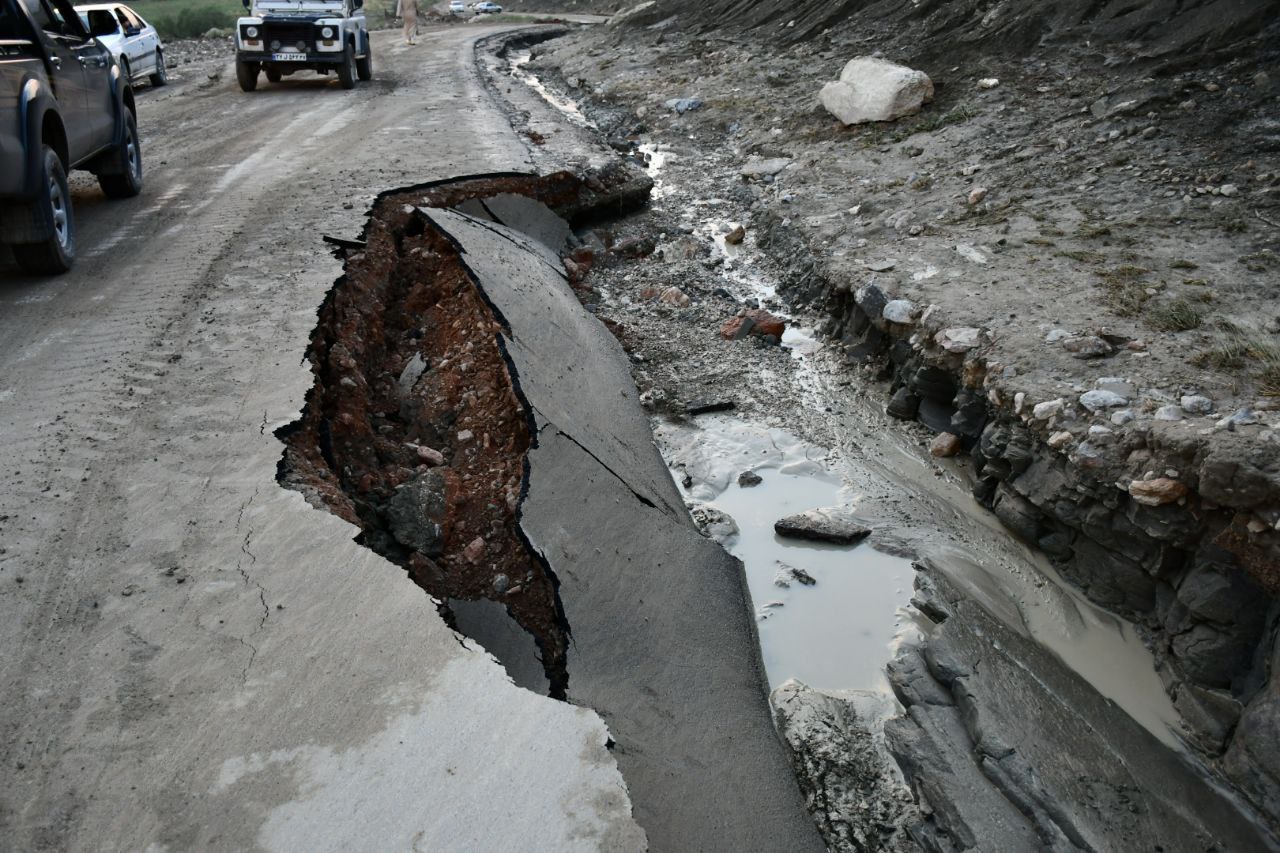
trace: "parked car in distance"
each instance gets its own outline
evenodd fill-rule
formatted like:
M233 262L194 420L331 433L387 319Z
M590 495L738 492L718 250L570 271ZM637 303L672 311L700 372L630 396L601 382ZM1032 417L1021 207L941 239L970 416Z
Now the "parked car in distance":
M451 14L461 14L466 12L466 6L463 0L453 0L449 3L448 10Z
M473 6L474 11L479 14L487 14L485 13L496 14L503 12L502 6L492 2L480 2Z
M167 83L162 44L156 29L130 8L121 4L76 5L76 9L87 30L106 34L96 36L110 51L131 83L147 78L157 87Z
M65 272L73 265L76 253L75 226L67 175L73 168L93 172L107 197L124 198L138 195L142 188L142 165L133 90L109 50L84 25L69 0L0 0L0 243L9 245L19 266L27 272L45 274Z

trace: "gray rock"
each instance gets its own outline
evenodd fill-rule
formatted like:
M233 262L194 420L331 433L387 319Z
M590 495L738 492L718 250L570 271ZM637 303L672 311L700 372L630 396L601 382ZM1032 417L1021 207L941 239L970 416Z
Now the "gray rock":
M792 678L773 691L770 697L775 723L791 755L792 764L809 809L829 850L835 853L861 853L874 850L890 853L915 849L905 837L904 825L920 820L919 810L909 801L909 795L896 780L889 758L872 730L874 723L864 722L858 706L860 702L869 706L868 720L875 720L886 698L870 693L838 697L815 691Z
M937 344L949 353L958 354L963 354L980 345L981 341L981 330L973 327L954 327L942 330L935 335L934 339Z
M886 407L886 412L891 416L903 420L911 420L915 418L920 408L921 398L915 394L907 386L902 386L894 393Z
M787 168L793 161L789 158L772 158L764 159L753 157L741 167L740 174L747 178L760 178L766 176L775 176Z
M909 325L914 323L915 311L915 304L909 300L897 299L887 303L883 311L883 317L886 321L903 325Z
M412 389L426 369L427 364L420 354L415 353L400 374L397 384L399 390L402 395L408 394Z
M1183 420L1184 416L1182 408L1176 405L1167 405L1158 408L1153 415L1156 420L1167 421L1178 421Z
M446 480L439 469L433 469L421 474L411 481L398 487L388 503L386 515L391 533L399 543L429 557L439 557L442 553L443 545L441 524L446 514Z
M1205 415L1213 412L1213 403L1209 398L1199 395L1183 395L1180 401L1181 407L1186 414L1199 415Z
M1114 353L1114 348L1105 340L1096 336L1082 336L1063 339L1062 348L1071 353L1074 358L1083 359L1099 358L1109 356Z
M1091 412L1097 412L1104 409L1118 408L1128 404L1128 398L1112 391L1100 389L1096 389L1082 394L1079 399L1080 404Z
M750 470L740 473L737 481L740 487L753 487L762 483L762 477L754 471Z
M843 68L839 80L827 83L819 93L819 98L824 107L845 125L877 121L889 121L918 112L922 105L933 98L933 84L925 73L873 57L866 56L850 60Z
M870 529L858 523L848 510L838 507L814 509L780 519L773 524L776 535L786 537L831 542L839 544L853 544L865 538L871 533Z
M677 99L671 99L665 102L665 106L680 115L701 109L705 103L701 99L695 98L679 98Z

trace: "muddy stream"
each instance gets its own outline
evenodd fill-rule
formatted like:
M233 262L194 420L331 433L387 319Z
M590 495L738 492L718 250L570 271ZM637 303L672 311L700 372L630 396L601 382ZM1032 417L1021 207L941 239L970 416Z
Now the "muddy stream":
M889 688L884 668L904 644L918 644L933 624L911 604L914 578L913 559L926 553L967 585L985 603L1053 653L1163 742L1180 749L1178 716L1162 686L1152 656L1132 625L1098 608L1058 577L1044 560L1009 542L1009 535L972 506L953 507L954 496L938 491L925 499L944 506L947 512L919 513L927 528L898 529L882 521L891 514L856 484L893 478L895 469L910 472L903 492L920 491L925 459L894 437L879 436L881 460L868 460L811 444L775 426L715 413L677 424L655 418L655 439L694 515L713 518L703 529L745 564L767 677L774 688L792 677L823 691L884 697L879 706L886 716L901 711ZM655 184L650 197L652 213L680 226L676 229L707 243L723 287L744 304L764 308L788 322L781 345L793 355L795 404L816 413L842 412L844 391L819 355L823 346L808 319L790 314L751 235L737 245L724 239L742 222L733 220L728 201L716 197L687 199L668 180L668 172L682 155L663 143L649 139L635 150ZM876 530L868 540L852 547L818 544L777 536L772 525L781 518L816 507L847 507ZM553 90L527 69L529 50L508 52L509 70L578 127L596 128L575 100ZM1016 560L991 558L983 542L999 542L999 551L1016 554ZM737 477L746 470L761 477L757 485L741 485ZM601 298L615 305L626 299L605 290ZM953 519L956 530L936 524L943 514Z

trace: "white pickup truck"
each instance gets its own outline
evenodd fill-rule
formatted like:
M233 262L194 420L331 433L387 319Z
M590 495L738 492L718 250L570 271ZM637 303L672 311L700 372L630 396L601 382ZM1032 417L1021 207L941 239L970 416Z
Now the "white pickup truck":
M253 92L257 86L259 73L263 71L270 82L279 82L281 77L305 70L326 74L335 71L344 90L354 88L357 79L366 81L372 78L372 52L362 0L243 0L249 15L238 19L236 37L236 63L237 79L243 92Z

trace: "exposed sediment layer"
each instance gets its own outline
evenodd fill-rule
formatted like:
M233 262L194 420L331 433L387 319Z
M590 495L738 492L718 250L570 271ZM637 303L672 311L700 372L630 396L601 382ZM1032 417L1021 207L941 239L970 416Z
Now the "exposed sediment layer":
M885 320L885 306L894 298L871 283L850 290L825 280L815 264L790 283L792 298L811 300L830 314L829 337L846 347L850 366L860 366L887 382L889 413L959 437L967 453L975 496L1021 539L1045 552L1058 570L1096 602L1139 623L1152 643L1166 688L1189 729L1183 734L1264 812L1280 817L1280 774L1269 726L1260 723L1274 711L1278 687L1272 675L1280 569L1280 534L1258 520L1280 496L1280 473L1276 460L1256 453L1231 453L1231 435L1217 436L1211 448L1201 435L1172 422L1128 433L1123 446L1089 458L1050 447L1050 437L1073 419L1074 403L1066 402L1049 417L1000 389L1002 366L984 360L982 344L948 348L945 318L934 316L906 326ZM1177 495L1154 506L1138 488L1146 471L1174 471L1182 486ZM786 228L770 228L767 249L797 257L808 252Z

